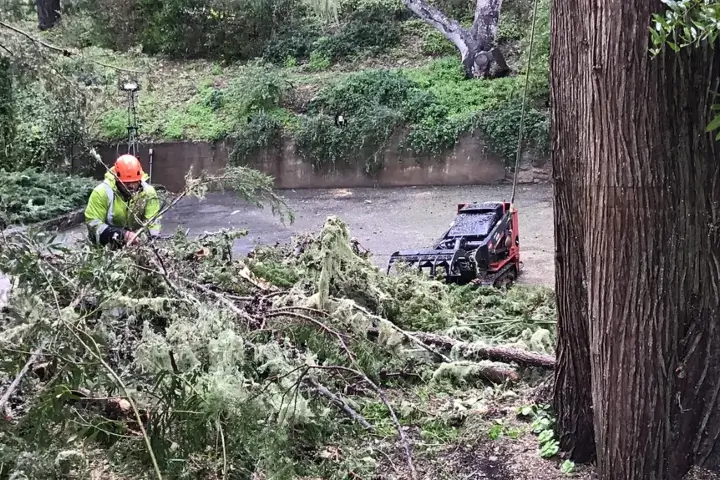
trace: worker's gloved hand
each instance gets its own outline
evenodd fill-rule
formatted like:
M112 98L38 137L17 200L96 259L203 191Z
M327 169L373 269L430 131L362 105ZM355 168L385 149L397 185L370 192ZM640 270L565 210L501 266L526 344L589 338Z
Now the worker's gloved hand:
M125 244L129 246L132 245L139 244L140 242L140 238L135 232L129 231L125 231L124 236Z
M114 248L122 246L126 243L127 230L117 227L109 226L103 230L99 237L100 245L110 245Z

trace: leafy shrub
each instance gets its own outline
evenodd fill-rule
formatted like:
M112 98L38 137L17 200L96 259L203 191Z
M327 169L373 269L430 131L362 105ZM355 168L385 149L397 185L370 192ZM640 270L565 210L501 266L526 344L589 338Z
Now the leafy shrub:
M83 97L79 95L73 86L65 84L64 86L55 85L53 91L46 90L42 85L15 89L16 131L8 164L3 166L15 169L26 167L64 169L69 168L76 158L85 154L76 147L82 147L88 137L86 114L87 106Z
M218 99L213 100L220 106L224 107L231 117L243 123L246 117L252 113L270 110L280 106L290 86L282 71L270 65L258 61L247 66L240 76L232 80L225 90L217 94Z
M308 107L309 117L303 119L296 134L296 150L301 157L318 168L325 164L336 165L354 160L364 162L367 172L375 172L382 164L384 151L390 138L397 128L407 121L411 114L431 100L418 90L416 85L399 72L368 70L344 78L320 91ZM346 127L337 127L329 114L342 114L346 120Z
M366 108L370 105L380 105L392 108L400 108L418 89L417 85L401 73L385 70L367 70L343 78L321 90L308 107L309 113L316 113L322 110L330 112L357 112Z
M238 129L248 124L249 118L261 111L276 111L284 99L290 85L281 70L271 65L260 62L252 62L244 67L240 73L224 88L213 87L211 83L200 87L189 101L179 104L174 103L164 108L162 114L158 116L157 99L152 92L146 92L138 105L138 114L142 136L152 138L175 139L220 140L232 135ZM109 141L120 141L127 137L127 110L122 106L106 112L100 120L100 136Z
M353 20L337 33L331 36L324 36L314 42L313 49L332 61L337 61L341 59L362 53L373 55L384 51L400 42L400 29L397 23L387 20L382 17L376 17L376 19L358 20Z
M0 168L0 213L5 216L0 220L7 224L32 223L52 218L82 207L89 197L91 191L95 185L94 180L82 177L76 177L53 173L41 172L35 169L26 169L19 171L7 171Z
M141 0L80 0L76 6L77 11L86 13L90 21L84 26L88 29L85 34L87 40L100 47L124 51L136 44L146 25L146 19L141 8ZM77 24L79 15L69 16ZM81 26L73 24L69 27L74 31ZM64 18L63 24L67 23Z
M474 123L485 135L489 142L491 147L507 161L511 161L515 158L518 140L518 131L522 107L520 99L507 103L496 109L476 115ZM524 148L528 147L533 148L539 155L547 155L549 151L549 137L550 117L549 112L540 110L531 105L526 105L523 135L523 142Z
M157 97L155 93L148 90L141 97L138 106L138 118L141 136L145 139L186 139L215 141L227 138L240 126L247 124L248 118L255 113L264 110L277 109L277 105L282 101L289 85L276 69L259 64L251 64L232 80L226 88L216 88L210 83L199 87L191 98L183 103ZM99 130L97 134L105 141L123 141L127 135L127 109L121 106L105 111L98 123Z
M340 27L332 27L310 19L301 25L294 25L283 28L277 39L268 44L263 54L264 59L277 63L283 62L289 57L299 60L309 60L312 70L324 70L330 63L359 54L378 54L400 43L401 37L401 26L398 21L404 18L408 11L398 2L389 2L385 0L347 0L342 2L339 14Z
M302 59L308 59L314 48L313 46L315 41L322 36L322 27L316 22L309 18L306 22L296 26L289 26L281 27L276 38L268 43L264 49L262 57L269 62L278 63L285 62L287 58Z
M533 3L531 0L511 0L503 3L502 10L498 26L498 42L508 42L521 40L530 32L532 19Z
M282 137L283 125L273 116L269 112L261 111L250 118L247 125L240 129L232 137L234 143L234 147L229 159L233 165L245 165L250 157L257 152L263 150L276 146Z
M533 54L529 86L529 94L534 99L549 99L549 65L550 43L550 27L549 0L538 0L538 15L533 50ZM521 47L524 52L529 51L530 35L530 27L528 27L528 33L520 42ZM521 70L526 71L528 67L528 62L527 53L521 58Z
M84 0L82 9L93 18L94 36L98 45L124 51L134 44L141 44L145 52L151 54L164 54L177 58L210 58L228 61L246 60L260 55L269 41L283 24L292 24L294 19L302 16L304 12L303 4L294 0L264 0L253 2L242 0L102 0L96 1Z
M517 100L520 95L523 77L498 79L491 81L466 81L456 59L444 58L424 68L412 71L368 70L347 76L323 88L308 106L309 117L302 120L296 136L297 153L318 168L324 164L346 163L352 160L363 162L368 172L377 171L382 165L384 152L392 135L402 126L408 126L409 132L399 147L419 155L440 154L453 146L463 133L480 128L487 136L490 144L508 163L514 159L520 116L520 105ZM525 138L541 155L547 152L549 121L548 113L534 106L535 99L531 98L526 113ZM347 122L344 128L336 127L330 115L343 114Z
M9 154L15 137L16 129L16 123L15 119L16 113L16 109L13 88L13 79L11 71L10 60L6 57L0 57L0 166L11 164Z
M430 0L430 3L443 12L446 16L457 20L465 25L472 24L475 5L475 2L471 2L466 0ZM502 14L504 14L505 4L504 2Z
M470 118L466 116L445 117L435 116L437 117L428 116L410 132L404 140L401 146L405 149L421 155L424 154L428 155L439 154L448 149L453 147L460 135L469 129L470 125Z
M421 52L426 55L441 56L458 54L457 47L443 36L440 32L435 29L430 29L425 33L421 47Z
M336 127L331 117L324 115L319 115L303 118L296 134L296 150L300 157L309 162L317 169L329 164L333 166L355 160L364 164L368 173L377 172L382 165L384 150L392 134L403 122L402 114L381 104L358 112L357 116L351 118L346 127Z

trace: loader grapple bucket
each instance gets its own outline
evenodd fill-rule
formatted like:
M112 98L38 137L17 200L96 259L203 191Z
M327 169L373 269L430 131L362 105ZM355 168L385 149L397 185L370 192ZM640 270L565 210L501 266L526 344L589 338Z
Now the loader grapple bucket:
M407 264L412 267L417 266L418 270L430 269L430 275L434 276L437 272L437 267L444 267L448 272L455 252L452 250L444 250L444 251L428 249L416 250L399 251L392 254L389 261L388 268L388 273L393 265L398 262L402 262Z

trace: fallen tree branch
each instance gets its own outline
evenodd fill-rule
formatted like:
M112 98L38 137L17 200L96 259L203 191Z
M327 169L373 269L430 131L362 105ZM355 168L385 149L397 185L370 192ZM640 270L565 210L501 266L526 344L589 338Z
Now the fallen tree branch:
M265 314L265 319L270 318L283 316L288 317L292 317L309 322L331 335L336 337L351 362L355 362L355 357L349 349L341 334L335 330L327 326L321 322L310 317L296 312L288 311L272 311Z
M152 462L156 476L159 480L163 479L161 471L149 437L145 428L138 408L130 393L126 384L109 364L102 358L100 349L97 343L91 334L71 325L65 324L66 328L78 341L104 368L109 376L124 393L126 398L129 403L145 442L147 450ZM79 332L86 336L89 342L93 344L94 350L80 337Z
M454 348L461 357L470 360L485 360L498 361L508 363L516 363L521 366L540 367L554 369L555 365L555 358L549 355L523 350L518 348L497 346L481 346L456 340L446 336L422 332L411 332L410 335L419 339L428 344L437 346L448 352Z
M354 410L336 395L320 384L312 378L309 378L305 381L310 384L314 391L328 399L361 425L368 430L374 430L371 424L361 415Z
M408 465L411 473L411 478L415 480L417 475L412 456L410 443L403 429L395 412L385 394L373 381L360 371L351 368L340 366L329 366L313 365L312 368L319 369L345 371L353 374L363 379L378 395L388 409L399 436L401 442L405 451Z
M24 377L48 344L48 340L44 340L42 344L35 349L21 370L0 399L0 412L3 412L6 404L14 392L18 387ZM86 292L86 288L82 288L67 308L72 309L76 308L84 297ZM48 285L52 290L58 312L58 315L61 315L61 309L58 302L56 293L50 281L48 279Z
M432 348L419 338L411 333L402 329L393 323L377 315L373 314L366 309L356 304L352 306L366 315L384 324L389 326L394 330L403 335L407 339L415 343L422 348L440 358L442 362L449 363L453 361L451 359L442 353Z
M215 291L198 283L184 278L180 278L181 281L208 294L215 297L231 310L250 324L254 319L247 313L242 310L238 307L231 301L222 294Z
M479 377L494 383L505 383L509 382L516 383L520 381L520 376L512 367L503 365L492 366L488 365L477 364L477 373Z
M473 376L489 382L499 384L508 383L515 383L520 380L520 376L513 368L508 365L488 365L467 360L462 360L454 362L442 364L435 374L439 376L443 370L448 371L452 371L457 369L462 370L464 369L468 372L462 376Z
M36 43L50 50L52 50L62 54L63 56L68 57L75 55L80 55L79 52L51 44L36 37L27 32L0 20L0 26L10 30L18 34L23 36L34 43ZM88 57L82 57L87 60L100 66L113 69L119 71L136 74L143 74L148 73L105 64L103 63Z
M45 346L44 342L43 344L35 349L21 370L0 399L0 412L4 411L5 405L7 403L14 392L18 387L32 365L42 353Z

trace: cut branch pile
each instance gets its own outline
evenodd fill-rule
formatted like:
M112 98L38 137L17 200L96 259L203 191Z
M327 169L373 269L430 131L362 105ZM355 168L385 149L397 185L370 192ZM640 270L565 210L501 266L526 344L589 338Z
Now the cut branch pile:
M381 402L395 428L409 478L416 478L412 440L384 389L457 377L500 383L519 382L525 366L552 369L552 316L552 297L540 289L515 289L505 292L484 288L452 287L408 271L389 278L371 264L340 220L330 216L319 236L297 236L289 246L259 249L244 259L231 259L231 244L245 232L222 231L191 240L179 232L172 238L110 254L86 245L71 251L42 243L37 237L20 236L4 243L0 258L0 268L18 280L9 306L2 318L0 384L6 421L3 432L19 445L38 434L57 439L58 455L74 442L89 437L128 453L140 470L150 465L158 478L203 472L234 478L228 471L262 472L273 478L346 469L359 476L367 465L320 462L315 455L332 442L376 434L376 428L362 411L369 402ZM30 468L0 452L0 468Z

